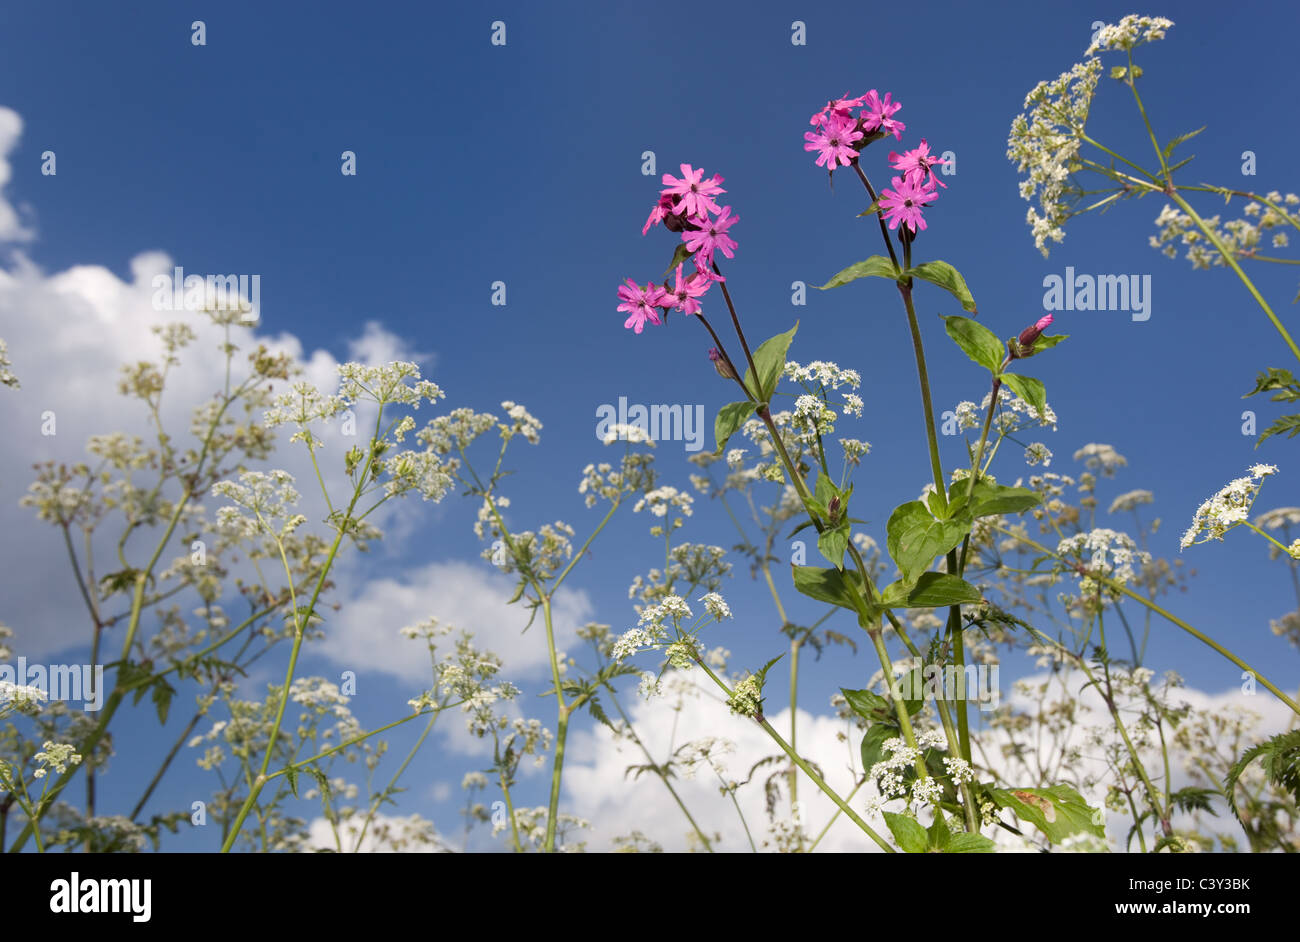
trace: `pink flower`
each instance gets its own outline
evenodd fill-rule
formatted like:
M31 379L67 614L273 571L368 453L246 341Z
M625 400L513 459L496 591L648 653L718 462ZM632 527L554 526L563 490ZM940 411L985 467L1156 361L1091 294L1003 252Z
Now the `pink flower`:
M682 197L672 209L672 213L692 216L702 216L720 211L712 196L725 192L719 185L724 179L716 173L711 180L702 181L703 169L694 170L687 164L681 164L680 168L683 174L682 178L678 179L665 172L661 181L668 186L662 192L666 195L678 195Z
M934 165L945 165L946 161L930 154L927 141L922 138L920 147L900 154L891 151L889 158L893 169L902 171L905 178L915 181L922 181L928 178L945 189L946 185L936 178L931 169Z
M833 113L825 121L819 131L804 133L806 142L804 146L806 151L818 151L817 166L825 166L831 170L840 165L849 166L852 160L858 156L858 151L851 145L864 137L863 133L856 128L857 121L850 116Z
M927 226L922 214L922 207L935 198L937 194L928 181L919 182L895 176L891 182L893 190L887 189L883 190L879 201L891 229L896 229L900 220L915 234L918 229L925 230Z
M727 206L721 209L716 220L705 217L691 220L700 228L681 233L688 248L697 254L697 259L703 261L705 270L711 267L714 251L719 248L727 258L734 258L734 253L737 243L727 235L727 230L738 221L738 217L729 215L731 207Z
M630 313L623 326L634 329L635 334L640 334L643 330L646 320L657 326L662 323L656 308L667 293L661 287L651 284L643 289L630 279L626 279L626 286L620 286L618 290L619 298L624 302L616 309L621 312L625 311Z
M901 103L892 102L892 93L887 92L882 100L875 89L871 89L863 98L865 105L862 115L865 131L870 132L881 131L887 134L893 134L897 139L901 139L901 132L907 128L902 122L894 120L891 116L901 109Z
M664 193L660 197L658 202L650 214L642 230L643 236L647 233L649 228L653 225L657 225L672 211L672 207L675 201L671 195Z
M698 271L687 278L683 278L683 265L676 267L676 280L674 288L666 291L660 306L670 307L687 315L697 314L701 308L698 298L704 295L713 281L706 272Z
M840 99L831 101L810 119L810 124L816 127L824 124L829 116L834 115L849 117L852 109L862 106L865 96L859 96L851 99L846 91L845 96Z

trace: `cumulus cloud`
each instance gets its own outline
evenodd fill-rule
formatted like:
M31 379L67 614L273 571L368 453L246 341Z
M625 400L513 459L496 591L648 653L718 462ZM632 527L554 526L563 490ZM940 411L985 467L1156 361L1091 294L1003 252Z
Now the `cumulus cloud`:
M8 160L8 155L15 149L22 132L23 123L18 113L0 105L0 243L28 241L33 237L32 231L22 225L18 211L9 202L4 191L12 177L12 167Z

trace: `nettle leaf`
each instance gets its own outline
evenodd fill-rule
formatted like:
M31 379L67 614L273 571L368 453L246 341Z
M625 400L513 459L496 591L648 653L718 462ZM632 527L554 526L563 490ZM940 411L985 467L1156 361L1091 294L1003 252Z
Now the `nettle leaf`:
M744 380L746 387L757 395L760 401L765 403L770 401L784 370L787 352L798 327L797 323L788 331L770 338L761 345L753 354L754 363L758 370L760 385L754 384L753 370L747 369Z
M998 807L1010 810L1021 820L1034 825L1054 844L1058 844L1073 834L1089 833L1101 838L1105 837L1102 812L1088 805L1074 788L1066 785L1057 785L1046 788L1008 789L986 788L987 795Z
M1041 381L1031 377L1010 373L1003 373L1000 378L1013 392L1036 410L1040 417L1044 415L1046 406L1045 387Z
M929 839L925 829L914 818L904 815L891 812L883 812L886 823L901 850L907 853L925 853L929 848Z
M843 285L864 277L884 277L895 281L899 279L901 274L890 259L879 255L873 255L867 259L845 268L824 285L820 286L819 290L825 290Z
M964 515L951 520L936 520L921 501L911 501L897 507L887 523L887 545L890 556L900 568L904 582L911 582L915 575L927 568L935 556L945 553L956 546L970 530L972 520Z
M995 844L991 839L982 835L970 833L960 833L952 836L943 852L950 853L993 853Z
M724 406L720 409L715 421L715 437L717 445L715 454L719 454L732 436L738 431L755 411L754 403L747 401L732 403Z
M949 263L939 260L924 263L908 270L905 275L932 283L951 293L961 304L963 309L971 313L977 313L977 306L961 274Z
M914 582L898 581L887 586L882 593L882 605L886 608L936 608L959 604L973 604L982 601L982 594L978 588L957 576L938 572L925 572Z
M998 374L1006 354L1006 348L1002 341L989 329L975 320L960 315L944 316L945 330L971 360L987 369L994 375Z

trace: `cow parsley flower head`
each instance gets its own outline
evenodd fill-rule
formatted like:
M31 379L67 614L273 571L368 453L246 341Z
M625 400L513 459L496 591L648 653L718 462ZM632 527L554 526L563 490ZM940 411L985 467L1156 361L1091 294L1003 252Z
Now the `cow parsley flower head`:
M1101 51L1116 50L1131 50L1139 45L1163 39L1166 34L1166 30L1174 25L1172 21L1162 17L1127 15L1116 25L1105 25L1096 31L1092 42L1085 52L1086 56L1092 56Z
M1257 464L1248 469L1247 476L1232 480L1198 508L1191 525L1184 534L1180 542L1181 548L1215 539L1221 540L1228 530L1247 520L1252 506L1258 495L1265 477L1278 472L1274 465Z

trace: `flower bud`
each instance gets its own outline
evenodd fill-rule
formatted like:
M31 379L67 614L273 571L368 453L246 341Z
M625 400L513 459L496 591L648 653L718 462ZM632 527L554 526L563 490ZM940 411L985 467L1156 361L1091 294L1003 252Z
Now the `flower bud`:
M1025 329L1018 337L1018 342L1021 347L1027 348L1031 348L1044 330L1053 322L1053 313L1048 313L1037 321L1035 324Z
M725 379L737 379L738 377L728 358L716 348L710 348L708 355L714 366L717 373Z

